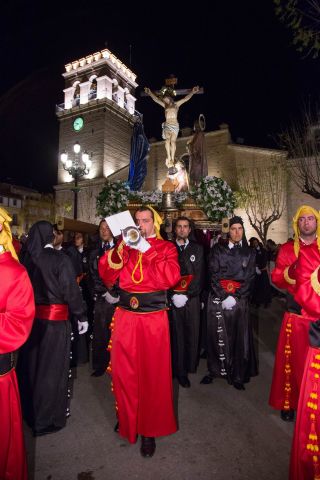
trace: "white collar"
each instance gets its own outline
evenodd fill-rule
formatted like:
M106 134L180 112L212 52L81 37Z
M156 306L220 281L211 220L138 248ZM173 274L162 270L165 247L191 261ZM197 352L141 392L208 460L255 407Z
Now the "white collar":
M234 243L229 240L229 244L228 245L229 249L235 248L233 247L235 246ZM239 247L242 247L242 240L239 242L237 243L241 246Z
M43 247L46 248L52 248L53 249L54 248L52 244L48 243L50 244L47 244Z
M178 240L176 240L176 242L179 247L183 246L185 247L189 244L189 240L188 238L184 241L186 242L182 244L178 243Z

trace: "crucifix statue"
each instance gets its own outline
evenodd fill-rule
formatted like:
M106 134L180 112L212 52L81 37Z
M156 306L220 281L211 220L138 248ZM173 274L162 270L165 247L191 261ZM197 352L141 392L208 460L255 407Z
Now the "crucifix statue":
M166 161L166 165L171 173L175 173L175 163L176 141L179 132L178 113L179 107L184 103L191 99L192 96L197 93L202 93L197 85L191 90L181 90L175 91L173 87L177 82L177 78L170 78L165 80L166 86L162 88L158 94L153 93L148 87L144 89L145 93L150 96L153 100L164 108L165 112L165 121L162 125L162 137L165 141L165 147L167 156ZM174 96L178 94L182 94L188 92L186 96L179 100L175 101Z

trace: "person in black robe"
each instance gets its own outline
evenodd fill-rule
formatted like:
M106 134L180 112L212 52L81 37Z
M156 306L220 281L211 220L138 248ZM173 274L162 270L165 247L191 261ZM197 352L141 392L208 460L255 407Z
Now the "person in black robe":
M257 375L258 371L253 339L253 330L250 318L248 301L255 274L255 251L249 247L245 238L242 218L236 216L230 220L229 243L225 245L217 243L210 253L209 268L211 279L211 290L208 301L207 330L207 354L208 374L203 377L200 383L205 384L212 383L214 377L226 378L229 384L240 390L245 390L244 384L250 381L250 377Z
M115 242L111 232L105 220L101 220L99 227L99 239L97 245L89 254L89 283L92 297L94 301L93 335L92 344L92 365L93 371L92 376L97 377L101 376L106 373L110 358L110 354L107 348L111 335L110 326L116 305L119 300L118 291L116 285L111 289L107 288L101 279L98 270L98 262L100 257L104 255L105 251L109 250L115 246Z
M190 387L190 382L188 377L188 373L195 373L198 364L199 356L200 308L200 295L202 290L204 269L204 258L203 247L191 239L190 235L192 231L190 219L186 217L177 217L175 224L174 229L180 267L181 279L171 292L171 300L172 306L170 315L171 323L172 363L173 374L178 380L181 386L185 388Z
M65 426L68 413L68 387L70 356L71 326L69 319L69 314L74 315L78 320L79 333L85 333L88 328L88 324L80 292L75 278L73 266L67 255L53 248L53 227L49 222L40 221L31 226L26 246L26 253L24 257L24 264L27 269L34 290L36 307L35 320L30 337L19 353L17 370L18 374L24 418L33 431L34 436L42 435L55 432Z
M77 318L72 316L71 320L73 333L71 366L74 367L78 364L82 364L89 361L89 344L91 329L93 322L93 315L94 303L89 289L88 280L89 264L88 260L89 252L88 248L84 245L84 236L82 232L75 232L73 242L69 247L65 248L65 252L70 258L74 268L76 277L86 310L89 324L89 330L83 335L79 335L77 322Z
M251 237L249 241L251 248L255 249L256 255L256 270L253 289L251 299L251 303L258 307L262 305L266 308L271 302L271 289L268 272L268 254L267 250L263 247L262 243L255 237Z

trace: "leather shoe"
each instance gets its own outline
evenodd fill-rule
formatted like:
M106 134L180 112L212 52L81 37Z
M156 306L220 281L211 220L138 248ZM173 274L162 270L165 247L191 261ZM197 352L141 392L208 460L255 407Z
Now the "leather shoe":
M33 436L35 437L42 436L47 434L54 433L62 429L64 427L59 427L52 425L49 426L42 429L37 430L33 430Z
M147 437L141 436L141 445L140 452L143 457L151 457L154 455L156 447L155 438L153 437Z
M292 422L294 419L294 410L290 409L291 410L281 410L280 416L282 420L288 422Z
M205 375L200 382L200 384L211 384L213 381L213 377L209 375Z
M179 384L184 388L190 388L191 384L187 376L180 376L182 377L178 377Z
M245 388L243 384L242 383L234 382L233 384L234 388L236 388L238 390L245 390Z
M105 372L105 370L97 369L99 370L95 370L91 375L93 377L98 377L102 376Z
M114 428L114 432L119 433L119 422L117 422Z

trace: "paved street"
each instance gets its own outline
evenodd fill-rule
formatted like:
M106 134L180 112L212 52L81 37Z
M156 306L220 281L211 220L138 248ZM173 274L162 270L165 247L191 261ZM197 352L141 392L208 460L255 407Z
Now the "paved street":
M269 309L252 310L259 356L260 374L246 386L246 391L238 391L221 380L216 380L210 385L200 385L200 380L206 372L206 361L201 359L197 374L190 375L191 389L184 389L175 385L179 425L179 432L172 436L158 439L156 454L151 460L142 458L139 452L140 442L131 446L112 431L116 421L108 376L93 378L88 365L78 367L71 407L71 416L65 429L54 434L34 439L26 427L25 431L31 480L129 480L134 479L171 480L283 480L287 479L293 424L287 424L280 420L278 412L274 412L268 405L268 400L275 349L284 303L277 297Z

